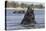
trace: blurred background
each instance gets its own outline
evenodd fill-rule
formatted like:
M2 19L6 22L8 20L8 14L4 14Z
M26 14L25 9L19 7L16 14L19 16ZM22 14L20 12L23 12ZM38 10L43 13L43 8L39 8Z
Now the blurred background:
M10 1L12 2L8 1L7 2L7 8L18 8L16 7L27 8L28 6L32 7L33 6L35 8L45 8L44 4L43 6L44 3L40 3L36 2L38 3L33 2L35 3L30 2L32 3L28 2L20 2Z

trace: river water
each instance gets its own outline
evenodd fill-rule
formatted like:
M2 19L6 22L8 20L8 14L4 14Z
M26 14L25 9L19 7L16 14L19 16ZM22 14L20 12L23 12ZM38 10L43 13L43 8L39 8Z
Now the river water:
M23 14L17 13L13 14L14 10L6 10L6 18L7 26L7 30L13 30L26 29L35 29L44 28L45 26L45 21L44 23L45 19L44 21L45 17L44 19L45 13L44 14L45 10L44 9L42 10L34 10L35 20L37 24L35 24L32 26L28 26L28 27L20 24L22 20L23 19L25 14Z

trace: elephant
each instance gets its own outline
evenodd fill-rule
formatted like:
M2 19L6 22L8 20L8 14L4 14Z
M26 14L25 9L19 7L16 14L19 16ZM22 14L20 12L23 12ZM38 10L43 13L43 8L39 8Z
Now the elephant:
M28 8L27 12L26 12L24 17L21 23L22 24L27 25L32 23L36 24L34 13L34 9L33 11L32 8L28 7Z

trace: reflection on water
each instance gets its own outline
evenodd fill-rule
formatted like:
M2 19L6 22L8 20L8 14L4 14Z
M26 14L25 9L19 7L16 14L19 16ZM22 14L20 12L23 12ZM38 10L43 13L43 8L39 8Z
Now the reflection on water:
M35 22L36 20L37 24L35 24L23 25L20 24L22 20L23 19L25 14L21 14L17 13L13 14L13 11L15 10L7 10L6 16L7 14L6 18L7 22L7 28L8 30L12 30L23 29L27 29L40 28L44 28L44 10L36 10L34 11L35 17Z

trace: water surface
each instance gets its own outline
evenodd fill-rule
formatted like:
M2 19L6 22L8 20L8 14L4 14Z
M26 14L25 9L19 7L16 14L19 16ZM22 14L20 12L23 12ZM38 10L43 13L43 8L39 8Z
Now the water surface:
M12 30L25 29L35 29L40 28L44 28L44 17L45 15L44 10L34 10L35 20L37 23L38 24L34 24L32 27L31 25L27 27L20 24L22 20L23 19L25 14L23 14L17 13L13 14L14 10L6 10L7 14L6 12L6 16L7 26L7 30Z

